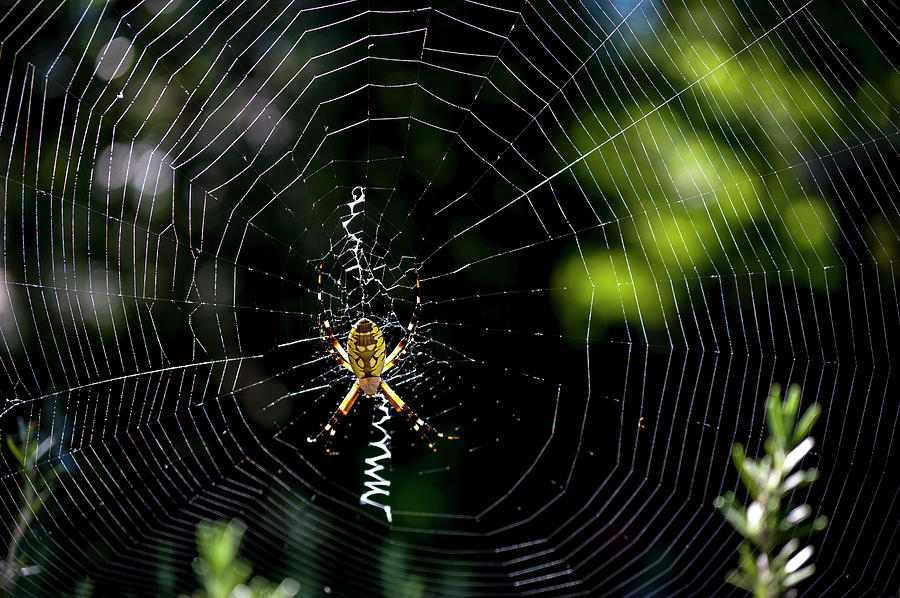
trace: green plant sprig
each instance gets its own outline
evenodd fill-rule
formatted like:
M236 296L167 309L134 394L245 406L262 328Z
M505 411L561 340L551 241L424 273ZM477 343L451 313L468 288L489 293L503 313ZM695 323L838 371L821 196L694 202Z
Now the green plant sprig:
M774 384L769 395L766 408L767 426L770 434L765 443L765 455L757 460L748 458L743 446L737 442L733 447L732 458L741 480L750 495L751 503L746 508L738 502L734 492L728 492L714 501L715 506L729 523L745 538L738 549L739 567L727 574L726 581L751 593L756 598L776 598L790 595L791 588L814 573L816 567L808 563L814 552L813 546L801 546L801 538L826 527L827 517L810 518L812 510L806 503L792 508L785 500L795 490L813 483L818 477L817 469L795 470L814 445L814 440L808 435L821 413L821 405L814 404L797 420L801 392L799 386L792 385L783 401L780 386Z
M26 423L21 417L18 421L18 436L9 433L6 437L6 444L16 463L16 468L22 481L21 500L6 555L0 566L0 596L8 595L12 590L24 566L20 552L20 546L35 518L52 492L52 482L46 482L48 478L52 480L55 476L41 476L39 470L39 464L49 453L54 443L51 436L41 441L39 431L32 422Z
M238 557L241 542L247 526L238 518L228 522L222 520L214 522L201 522L197 529L198 558L194 560L193 567L198 579L205 591L198 590L193 593L193 598L292 598L299 590L299 584L288 577L276 586L259 576L251 578L252 566Z

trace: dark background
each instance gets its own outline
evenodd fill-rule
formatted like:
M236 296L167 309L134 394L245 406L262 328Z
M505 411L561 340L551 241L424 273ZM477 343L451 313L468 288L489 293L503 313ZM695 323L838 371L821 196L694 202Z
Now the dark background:
M469 3L184 3L2 4L0 67L8 76L0 143L5 161L0 364L0 427L11 434L19 417L35 422L56 447L38 470L53 492L20 548L38 572L18 579L15 596L61 595L89 576L96 595L173 595L193 588L194 531L198 520L240 516L250 524L244 554L262 575L299 579L302 596L352 596L607 595L614 596L739 595L723 582L739 540L712 507L713 498L738 484L728 456L734 441L761 452L764 402L770 384L796 382L825 409L807 465L820 468L822 480L796 496L832 521L816 538L818 574L800 590L806 596L888 595L898 588L895 428L899 411L890 339L897 338L897 68L896 15L884 7L853 3L510 3L501 7ZM414 266L419 268L423 305L413 353L387 378L403 399L438 429L461 437L430 453L398 417L392 422L391 527L379 510L358 505L374 406L362 399L342 424L335 457L305 443L322 427L351 384L317 339L316 266L323 263L328 316L341 337L360 316L374 317L396 344L412 313ZM354 223L362 237L365 280L346 273L354 258L342 222L355 187L365 187L365 212ZM11 536L22 485L7 454L0 468L6 536ZM109 40L132 40L130 54Z

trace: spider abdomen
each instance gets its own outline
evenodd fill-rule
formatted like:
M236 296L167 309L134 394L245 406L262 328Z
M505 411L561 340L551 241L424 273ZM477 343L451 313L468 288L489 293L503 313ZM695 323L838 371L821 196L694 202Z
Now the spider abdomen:
M365 394L375 394L385 364L385 344L383 335L379 328L369 318L362 318L352 327L348 340L347 351L351 368L354 373L360 380L360 385ZM365 386L373 386L375 390L368 392ZM370 384L368 379L375 379Z

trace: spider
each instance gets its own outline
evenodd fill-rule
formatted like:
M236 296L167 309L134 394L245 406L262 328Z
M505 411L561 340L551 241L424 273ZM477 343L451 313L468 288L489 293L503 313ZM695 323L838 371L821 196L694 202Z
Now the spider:
M445 436L416 415L382 378L383 373L396 365L401 357L405 355L418 327L417 314L420 304L418 270L414 268L416 279L416 303L406 333L389 355L385 356L385 340L382 332L372 320L366 317L359 319L352 327L348 337L347 348L343 348L333 332L325 310L322 292L323 263L318 266L318 298L320 310L319 325L321 336L332 356L345 368L351 371L357 378L327 425L314 437L307 438L309 443L316 443L322 435L326 435L326 451L330 454L328 447L335 436L336 428L342 417L347 415L360 395L374 399L380 392L397 411L412 423L413 429L421 434L430 449L435 451L434 438L457 439L452 436Z

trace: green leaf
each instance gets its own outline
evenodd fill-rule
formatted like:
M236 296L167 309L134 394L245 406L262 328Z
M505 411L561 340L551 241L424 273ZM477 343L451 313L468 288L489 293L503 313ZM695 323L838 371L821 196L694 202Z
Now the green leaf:
M789 387L785 401L783 403L782 410L784 425L786 432L786 438L789 439L793 436L794 429L801 396L801 391L799 385L794 384Z
M799 423L795 428L792 440L793 444L797 444L804 438L808 436L820 415L822 410L821 405L815 403L809 407L801 418Z
M785 515L781 521L782 527L785 528L802 523L804 521L809 517L811 510L809 506L805 504L799 506L792 509Z
M786 576L783 582L783 586L787 588L795 586L795 585L814 574L815 570L815 565L810 565Z
M93 581L89 578L83 578L76 583L75 588L74 594L76 598L90 598L93 594Z
M9 449L21 467L24 467L25 461L25 457L23 453L11 435L7 435L6 440Z
M299 583L289 578L283 580L281 584L277 586L260 577L254 577L250 582L249 586L250 594L253 598L291 598L296 595L300 588Z
M739 566L744 573L751 578L754 578L757 574L756 560L752 549L749 543L745 541L738 547L739 561Z
M797 538L805 538L814 532L823 529L822 527L817 527L818 520L813 522L808 522L797 525L783 525L780 530L782 541Z
M818 477L819 473L815 468L810 470L801 470L789 476L781 485L779 489L780 493L783 495L797 488L801 488L807 486L815 481Z
M812 546L806 546L790 558L784 568L785 573L793 573L801 569L812 557L814 553L814 550Z
M759 492L756 478L759 470L754 461L746 459L744 448L740 443L735 443L732 449L732 458L736 468L742 481L752 496L756 496Z
M785 457L783 465L785 473L795 468L800 462L812 449L814 445L814 440L810 437L805 438L792 449Z
M753 591L753 584L751 579L737 570L730 570L726 575L726 582L731 584L746 591Z
M785 543L785 544L778 553L773 561L779 560L786 561L800 548L800 542L796 539L792 539Z
M738 471L742 468L746 457L745 451L743 445L739 443L735 443L732 448L732 459L734 464Z
M780 392L780 387L777 385L773 385L767 403L767 421L771 434L774 436L779 447L785 447L787 438L784 423Z
M734 527L738 533L745 537L749 537L750 533L744 512L740 509L736 508L728 503L724 503L719 509L726 521Z

